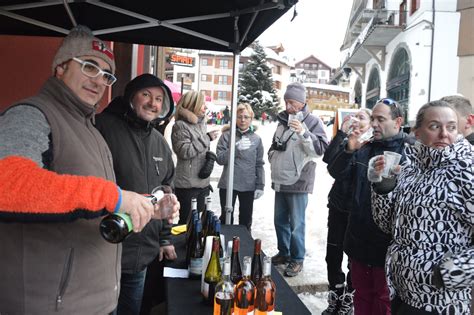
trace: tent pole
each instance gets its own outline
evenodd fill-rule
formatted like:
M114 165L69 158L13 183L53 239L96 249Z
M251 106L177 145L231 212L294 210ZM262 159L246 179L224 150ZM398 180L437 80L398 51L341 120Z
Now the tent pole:
M239 74L240 52L234 52L233 76L232 95L231 113L230 126L230 143L229 160L228 164L229 168L227 183L226 203L225 208L226 214L225 219L225 223L230 226L231 223L231 218L233 210L232 204L233 190L234 165L235 155L235 146L236 128L237 106L237 96L238 88Z

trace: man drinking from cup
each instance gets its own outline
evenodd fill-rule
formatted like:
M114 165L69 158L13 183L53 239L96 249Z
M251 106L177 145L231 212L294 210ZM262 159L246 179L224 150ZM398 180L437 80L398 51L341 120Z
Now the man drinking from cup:
M349 136L345 147L328 167L331 176L337 179L352 181L352 207L343 245L345 252L351 260L352 285L355 290L354 301L355 315L370 314L390 315L390 303L384 268L384 262L391 235L383 233L375 224L372 217L370 194L371 190L367 172L369 161L373 156L380 155L387 151L397 152L401 154L407 140L412 141L408 136L401 131L403 120L403 111L400 105L394 100L386 98L378 101L373 109L371 117L371 125L373 129L373 140L363 145L357 140L362 131L355 127Z

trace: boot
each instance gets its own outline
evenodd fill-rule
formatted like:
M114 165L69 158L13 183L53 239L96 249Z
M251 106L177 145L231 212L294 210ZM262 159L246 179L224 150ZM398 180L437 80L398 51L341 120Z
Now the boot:
M350 291L346 290L344 294L342 294L339 298L339 309L337 314L340 315L353 315L354 312L353 307L353 300L354 290Z
M328 294L328 305L327 309L323 311L321 315L337 315L338 313L340 301L340 296L343 294L344 288L340 289L330 290Z

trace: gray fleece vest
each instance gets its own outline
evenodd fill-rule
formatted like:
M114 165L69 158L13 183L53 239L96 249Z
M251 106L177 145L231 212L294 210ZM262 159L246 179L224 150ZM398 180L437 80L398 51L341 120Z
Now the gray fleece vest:
M119 291L121 247L106 242L100 235L99 228L100 218L91 220L81 219L70 222L46 223L0 223L1 254L0 267L3 275L0 281L0 314L108 314L115 308ZM34 106L43 112L51 128L51 141L53 156L49 169L61 174L88 175L114 180L114 176L111 155L103 138L92 124L91 119L94 113L94 109L81 102L63 83L55 78L50 78L45 84L38 95L20 102Z

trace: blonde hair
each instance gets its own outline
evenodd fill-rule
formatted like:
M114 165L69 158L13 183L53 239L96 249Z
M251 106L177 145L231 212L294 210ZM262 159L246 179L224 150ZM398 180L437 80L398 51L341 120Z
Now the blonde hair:
M180 99L177 105L177 107L181 107L188 110L192 112L199 117L202 116L201 109L204 104L205 98L203 93L199 91L195 91L191 90L191 91L186 92Z
M250 115L252 120L254 119L254 113L252 107L247 103L240 103L237 108L237 114L242 111L245 110L247 110L248 111Z

